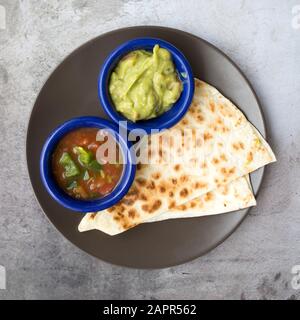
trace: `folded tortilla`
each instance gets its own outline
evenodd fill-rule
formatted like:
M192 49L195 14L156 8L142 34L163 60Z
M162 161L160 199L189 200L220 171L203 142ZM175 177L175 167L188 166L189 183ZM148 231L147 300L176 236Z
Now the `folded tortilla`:
M252 188L249 179L249 175L239 178L225 185L221 185L215 189L203 195L160 215L151 218L144 222L154 222L172 219L183 218L190 218L210 215L214 215L238 210L250 207L256 205L256 201L252 191Z
M188 218L219 214L242 209L256 205L256 201L254 196L252 190L248 176L237 179L226 185L222 185L206 194L185 203L160 215L152 217L148 220L144 221L144 223L155 222L172 219L184 218ZM97 229L96 226L101 226L101 230L109 230L111 236L119 233L119 227L115 223L112 216L108 216L99 214L89 213L82 220L79 226L82 231Z
M275 161L275 157L270 147L253 126L247 120L240 110L213 87L202 81L195 79L195 94L191 105L185 117L174 127L161 134L171 145L175 143L174 138L180 131L182 135L187 127L194 132L187 144L182 144L176 152L178 157L194 144L197 144L197 159L190 158L191 165L177 163L173 165L169 163L145 164L138 166L134 182L127 195L117 204L110 208L100 212L87 214L80 223L78 228L80 232L93 229L97 229L111 235L119 234L141 223L157 218L162 214L170 211L188 202L222 186L228 184L269 163ZM159 145L159 157L163 157L165 149ZM236 200L230 195L233 205ZM217 208L220 204L216 202L213 206ZM204 214L199 210L199 215ZM198 159L202 161L193 161Z

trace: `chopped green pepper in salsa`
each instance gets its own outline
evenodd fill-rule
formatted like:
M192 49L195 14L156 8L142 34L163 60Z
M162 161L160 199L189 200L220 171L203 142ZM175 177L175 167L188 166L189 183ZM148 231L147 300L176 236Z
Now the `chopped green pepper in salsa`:
M95 128L80 128L69 133L60 140L52 156L52 168L53 174L58 184L66 193L75 198L87 200L101 197L111 192L118 183L122 173L123 167L121 163L109 163L105 161L99 163L96 158L97 148L106 141L97 141L96 137L99 129ZM120 155L118 145L116 145L116 160L118 160Z
M130 120L134 121L150 119L158 116L169 110L172 106L180 97L182 90L182 84L178 76L169 51L156 45L153 47L153 53L143 50L137 50L130 53L120 60L110 77L109 90L112 100L117 110Z

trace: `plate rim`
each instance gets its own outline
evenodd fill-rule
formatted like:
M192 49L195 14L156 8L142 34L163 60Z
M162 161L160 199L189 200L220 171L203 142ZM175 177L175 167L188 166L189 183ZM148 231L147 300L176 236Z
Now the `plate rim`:
M251 83L240 67L224 52L213 44L199 36L183 30L171 27L152 25L139 25L135 26L132 26L114 29L100 34L99 35L88 40L67 54L55 67L51 69L48 75L41 85L29 115L27 123L25 148L27 172L33 192L35 198L41 210L48 220L58 233L59 233L74 246L86 254L102 262L120 267L138 270L155 270L168 268L186 264L195 260L205 255L216 248L232 235L246 218L253 207L245 208L245 212L234 228L228 232L218 241L209 247L200 254L197 254L187 259L179 259L178 263L175 264L169 263L163 266L139 267L141 266L136 267L130 264L113 262L109 260L105 260L95 255L87 250L80 247L76 244L67 236L61 232L45 211L38 198L37 193L33 185L30 168L29 161L28 147L29 143L29 130L31 126L33 115L36 110L36 106L44 87L54 74L64 63L67 60L83 48L103 37L117 33L121 31L124 32L129 31L134 29L145 28L178 32L202 42L220 54L235 68L246 83L250 90L256 102L261 116L263 132L261 132L262 136L267 140L268 134L265 118L261 103ZM258 169L261 173L261 177L255 193L256 198L259 193L265 177L265 166ZM237 212L242 210L236 210L231 212Z

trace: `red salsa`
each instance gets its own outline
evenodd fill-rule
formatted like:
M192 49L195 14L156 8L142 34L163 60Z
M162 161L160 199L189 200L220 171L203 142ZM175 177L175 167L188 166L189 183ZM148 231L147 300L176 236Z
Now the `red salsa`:
M53 174L58 184L66 193L75 198L86 200L100 198L111 192L119 182L123 169L119 147L113 138L104 130L96 128L80 128L65 135L58 144L52 156L52 168ZM114 156L114 161L108 161L108 154L109 150L101 151L100 145L104 149L109 145L113 148L112 152ZM113 146L108 143L109 141L113 141ZM104 138L99 140L99 135ZM101 153L103 156L101 159Z

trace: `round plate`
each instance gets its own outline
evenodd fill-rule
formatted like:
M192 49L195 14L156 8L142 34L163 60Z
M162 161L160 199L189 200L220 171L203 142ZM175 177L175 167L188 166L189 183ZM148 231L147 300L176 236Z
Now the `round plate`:
M207 42L193 35L174 29L159 27L142 26L122 29L110 32L93 39L76 50L65 59L55 70L44 85L36 101L30 119L27 136L27 159L30 178L37 198L42 208L50 220L61 233L74 244L88 253L105 261L119 265L137 268L162 268L184 263L205 254L226 239L235 230L250 209L214 216L172 220L141 225L119 235L112 237L98 231L91 231L80 233L77 228L83 215L68 210L56 203L49 195L42 184L39 172L39 160L42 146L50 132L56 127L65 121L74 117L88 115L106 117L99 103L97 93L97 79L100 68L104 60L111 51L123 42L136 37L155 37L169 41L183 52L191 64L195 76L209 83L218 89L241 109L261 133L265 137L265 128L262 113L256 96L248 81L236 65L225 55L219 50ZM263 168L251 175L254 190L256 194L263 178Z

